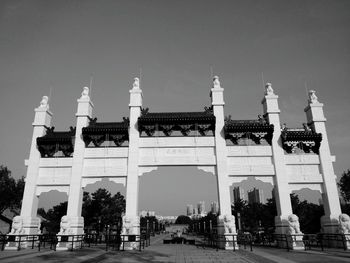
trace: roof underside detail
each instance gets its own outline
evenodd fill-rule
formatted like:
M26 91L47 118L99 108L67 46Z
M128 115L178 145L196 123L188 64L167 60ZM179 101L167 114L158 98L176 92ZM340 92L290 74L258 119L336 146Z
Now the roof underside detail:
M140 134L145 134L148 136L170 136L178 132L181 136L197 135L204 136L213 135L215 130L215 123L216 119L211 108L205 108L205 111L201 112L162 112L154 113L148 112L148 109L143 109L141 115L138 119L138 126Z
M37 138L37 146L42 158L43 157L53 157L57 153L61 151L64 157L71 157L74 150L74 145L75 133L76 129L70 126L70 131L59 131L55 132L53 127L47 128L46 135Z
M294 153L300 150L306 153L310 153L311 152L315 153L319 153L319 149L322 138L322 133L317 133L312 130L308 128L294 129L284 128L281 134L282 141L283 147L287 153Z
M85 144L87 147L91 143L96 147L100 146L106 141L113 142L115 146L122 146L123 143L129 140L129 118L123 118L123 122L97 122L97 118L95 118L90 120L89 126L83 128L82 133Z
M267 122L263 119L255 120L231 120L230 118L226 118L225 123L225 138L231 141L234 145L238 145L239 139L250 139L256 144L261 144L262 140L264 140L269 144L271 144L272 136L273 138L274 125Z

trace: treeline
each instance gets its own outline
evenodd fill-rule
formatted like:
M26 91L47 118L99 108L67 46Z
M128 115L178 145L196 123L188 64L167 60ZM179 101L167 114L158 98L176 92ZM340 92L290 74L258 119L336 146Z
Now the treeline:
M121 219L122 215L125 211L125 197L119 192L112 196L112 195L108 190L100 188L93 193L84 192L83 196L82 215L84 218L84 224L86 229L94 230L97 232L104 232L107 228L111 229L121 227ZM42 222L42 227L48 232L57 233L60 229L60 220L67 212L67 202L63 202L46 211L42 208L38 208L38 215L42 216L46 221Z

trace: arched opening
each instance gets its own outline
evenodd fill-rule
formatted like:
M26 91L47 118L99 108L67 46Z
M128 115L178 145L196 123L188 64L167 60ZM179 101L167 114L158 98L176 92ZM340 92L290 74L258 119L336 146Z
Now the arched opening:
M125 186L107 179L103 179L92 184L88 184L84 189L82 205L82 215L84 218L84 225L85 233L97 234L100 238L103 234L114 233L120 233L122 225L122 216L125 211Z
M166 167L159 167L158 170L147 173L140 177L139 186L139 212L144 211L155 211L156 214L165 216L168 215L180 215L187 214L187 204L197 205L201 201L205 201L205 211L209 213L211 202L218 202L217 179L213 174L202 171L193 166L168 166ZM192 209L196 209L194 205Z
M300 229L304 234L312 234L320 232L321 226L320 219L324 214L324 210L322 196L319 190L312 190L308 188L303 188L299 190L292 191L291 197L291 201L293 213L299 217Z
M274 232L274 218L277 214L274 193L274 188L272 184L264 182L253 176L252 176L240 182L232 184L230 189L232 208L232 212L236 219L236 226L238 231L243 232L259 233L260 232Z
M147 223L143 218L148 218L149 215L153 215L160 220L160 225L165 225L171 229L171 225L176 222L182 224L188 224L192 230L191 222L197 226L197 231L204 231L205 226L203 222L198 222L209 216L218 214L218 199L217 178L211 173L202 171L193 166L167 166L165 167L159 167L157 170L147 173L140 177L139 184L139 211L141 218L141 228L148 232L148 227ZM184 220L185 217L191 220ZM200 223L202 227L199 229ZM142 224L144 221L146 225Z
M52 190L48 192L44 192L40 194L39 199L37 215L41 220L41 232L44 234L55 234L59 232L60 228L60 222L62 216L66 215L67 211L67 207L68 195L64 192L60 192L56 190Z

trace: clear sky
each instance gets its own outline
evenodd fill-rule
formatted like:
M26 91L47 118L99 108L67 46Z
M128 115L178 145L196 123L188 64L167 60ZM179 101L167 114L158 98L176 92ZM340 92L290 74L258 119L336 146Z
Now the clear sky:
M335 171L338 176L349 167L350 137L350 91L350 1L324 1L320 0L274 1L180 1L115 1L1 0L0 5L0 163L7 166L16 178L25 175L24 159L28 158L32 133L33 109L38 106L42 96L49 95L52 86L50 108L54 114L53 123L57 130L68 130L69 126L75 125L76 100L80 95L83 86L89 85L90 75L95 76L91 95L95 106L94 114L101 121L118 121L128 114L129 91L133 78L142 70L142 86L144 97L144 106L153 111L199 111L210 104L209 91L211 86L210 67L218 75L225 90L225 113L235 119L254 119L262 112L261 101L263 95L262 72L265 81L271 81L275 92L280 96L281 120L289 127L301 127L305 119L304 109L306 102L305 82L309 89L315 89L320 100L324 105L331 151L336 156ZM188 201L193 203L202 200L208 202L217 196L207 196L207 185L211 185L214 193L216 188L214 177L190 168L187 176L182 168L172 168L166 171L162 169L141 178L140 193L140 209L153 209L164 214L184 212ZM155 205L154 186L159 189L170 186L167 180L158 180L161 175L171 178L177 175L175 197Z

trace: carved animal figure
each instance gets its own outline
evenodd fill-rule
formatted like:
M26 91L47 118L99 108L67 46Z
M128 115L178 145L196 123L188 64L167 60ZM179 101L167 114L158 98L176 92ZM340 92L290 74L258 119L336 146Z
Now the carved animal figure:
M316 93L315 90L310 90L309 93L309 99L310 103L313 103L318 101L318 98L315 93Z
M339 233L344 234L350 234L350 219L349 215L345 214L341 214L339 217Z
M81 95L82 98L86 98L89 97L89 88L88 87L84 87L83 90L82 94Z
M69 220L67 216L63 216L61 219L60 226L60 232L58 233L63 234L68 234L69 228L70 228L70 224Z
M48 96L43 96L41 102L40 101L40 106L41 108L49 106L48 105Z
M223 219L224 221L224 225L225 233L236 233L235 221L235 217L232 215L225 215Z
M294 214L292 214L288 216L288 221L289 225L288 230L288 234L301 234L299 220L298 216Z
M13 235L19 234L17 235L22 234L23 234L24 230L23 229L23 219L19 216L15 216L13 219L11 232L8 234L15 234Z

